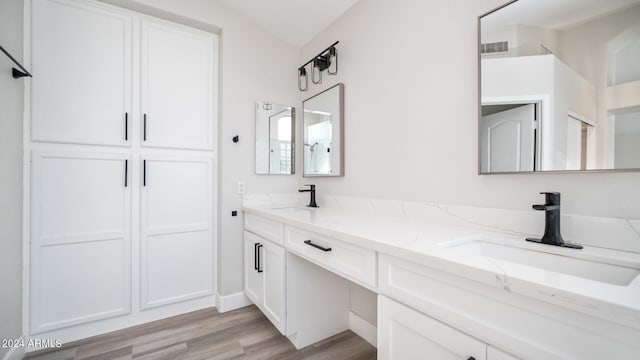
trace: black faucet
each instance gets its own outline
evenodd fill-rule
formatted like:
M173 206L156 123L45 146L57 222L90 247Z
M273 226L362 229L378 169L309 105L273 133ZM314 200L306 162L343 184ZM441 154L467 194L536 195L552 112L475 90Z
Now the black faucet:
M316 202L316 196L315 189L316 185L312 184L307 184L304 186L309 186L309 189L301 189L297 191L302 192L310 192L310 203L306 206L309 207L317 208L319 207Z
M525 239L528 241L541 243L545 244L578 249L583 249L582 245L564 241L560 231L560 192L540 192L545 195L545 205L534 205L531 207L535 210L545 210L545 230L542 239L529 238Z

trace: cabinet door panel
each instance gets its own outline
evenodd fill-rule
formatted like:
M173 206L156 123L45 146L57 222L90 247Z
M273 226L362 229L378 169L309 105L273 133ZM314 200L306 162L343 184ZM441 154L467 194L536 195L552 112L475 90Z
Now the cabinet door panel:
M143 122L143 144L147 146L198 149L212 149L214 136L215 66L215 55L217 48L217 38L211 34L149 20L142 20L142 108L146 118Z
M378 358L384 360L410 360L415 359L464 360L472 357L476 360L486 360L486 348L485 344L458 331L438 321L383 296L378 296Z
M131 200L130 188L125 186L126 166L131 164L127 155L103 153L37 151L33 153L31 177L31 244L30 315L32 331L37 332L55 329L128 313L130 309L130 267Z
M491 346L487 346L487 360L517 360L519 359L515 357L499 350Z
M143 156L143 180L141 196L141 307L145 309L213 294L213 254L212 159L196 157L185 158L154 156Z
M32 2L32 70L33 74L31 99L32 105L32 140L107 145L125 145L125 112L131 116L132 16L104 6L64 0L39 0Z
M263 241L261 249L260 261L264 276L264 294L263 307L266 315L281 333L285 333L284 327L286 323L284 319L285 311L285 250L280 246L273 244L268 241Z
M260 243L265 241L250 232L244 231L244 255L245 253L244 262L244 279L245 293L254 304L261 306L263 290L263 278L262 273L258 273L256 269L257 265L257 249L256 244Z

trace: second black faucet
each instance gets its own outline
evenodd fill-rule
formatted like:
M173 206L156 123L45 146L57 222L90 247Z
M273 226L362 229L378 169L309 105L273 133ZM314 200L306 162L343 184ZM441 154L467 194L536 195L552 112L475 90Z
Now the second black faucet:
M309 207L318 208L319 207L316 202L316 195L315 191L316 185L314 184L307 184L304 186L309 186L309 189L300 189L297 191L302 192L310 192L310 201L308 205L306 206Z

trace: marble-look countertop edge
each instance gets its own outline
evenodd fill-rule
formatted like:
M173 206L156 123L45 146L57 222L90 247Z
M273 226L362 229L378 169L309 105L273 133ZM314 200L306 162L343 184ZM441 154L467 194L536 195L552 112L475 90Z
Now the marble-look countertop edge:
M406 243L395 243L356 234L324 224L318 225L283 214L274 213L273 205L245 205L242 210L296 227L317 233L321 235L377 251L378 253L417 263L437 270L504 290L574 310L634 328L640 329L640 286L631 285L623 287L582 279L574 278L575 282L585 281L596 284L599 289L590 291L580 289L574 284L547 284L513 274L499 266L497 268L494 261L486 261L477 257L470 257L463 262L460 258L449 257L434 246L426 246L418 250L409 248ZM477 233L480 231L464 228L462 232ZM564 289L562 285L570 285L571 290ZM456 229L455 225L442 227ZM499 234L504 237L509 235Z

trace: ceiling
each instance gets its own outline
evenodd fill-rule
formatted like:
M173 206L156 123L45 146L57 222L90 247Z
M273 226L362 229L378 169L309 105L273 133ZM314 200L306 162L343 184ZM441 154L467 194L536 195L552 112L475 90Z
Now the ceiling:
M358 0L324 0L320 2L312 0L218 0L227 7L253 23L289 44L299 48L306 44L351 7Z
M488 29L517 24L534 26L550 29L565 30L588 21L604 14L610 13L623 8L635 5L640 4L640 0L518 0L518 1L482 19L483 30Z

